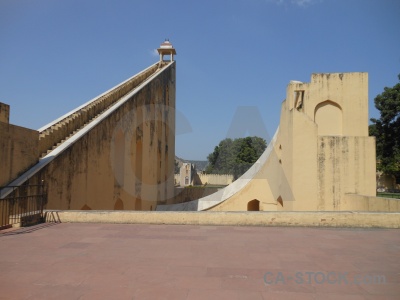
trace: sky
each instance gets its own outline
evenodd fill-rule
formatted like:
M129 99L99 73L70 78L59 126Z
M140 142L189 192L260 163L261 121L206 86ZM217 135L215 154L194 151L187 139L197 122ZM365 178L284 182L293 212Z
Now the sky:
M155 50L167 37L177 50L176 63L177 70L176 87L176 155L184 159L205 160L219 142L227 137L261 136L268 141L273 135L279 123L281 102L285 99L286 87L291 79L309 83L312 73L369 72L369 117L378 118L380 113L375 109L373 100L387 86L391 87L399 81L397 76L400 72L400 0L208 0L198 1L176 0L167 1L151 0L0 0L0 101L11 106L10 123L36 130L158 61Z

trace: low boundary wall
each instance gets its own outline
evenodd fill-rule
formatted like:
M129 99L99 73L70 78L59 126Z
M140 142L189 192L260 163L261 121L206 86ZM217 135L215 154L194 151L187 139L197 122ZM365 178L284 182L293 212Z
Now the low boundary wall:
M248 212L155 212L133 211L70 211L49 210L45 211L45 222L78 223L108 223L131 224L156 224L179 225L220 225L243 226L280 226L303 227L339 227L362 228L400 228L400 213L358 212Z
M354 194L345 194L342 205L345 210L351 210L375 212L400 212L400 199L369 196L360 195Z

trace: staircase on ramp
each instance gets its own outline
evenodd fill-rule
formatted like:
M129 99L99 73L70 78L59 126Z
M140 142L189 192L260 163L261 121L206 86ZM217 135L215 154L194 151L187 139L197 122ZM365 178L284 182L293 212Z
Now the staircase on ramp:
M135 88L145 81L158 70L159 64L157 63L148 68L124 82L88 102L63 116L47 125L39 129L39 148L40 158L44 157L92 121L98 117L106 110Z
M0 192L0 199L3 199L12 193L15 188L21 185L38 172L72 144L116 109L127 99L129 95L133 94L163 70L171 64L163 61L163 63L157 62L151 66L84 104L39 129L39 162L7 185L11 188L4 187Z

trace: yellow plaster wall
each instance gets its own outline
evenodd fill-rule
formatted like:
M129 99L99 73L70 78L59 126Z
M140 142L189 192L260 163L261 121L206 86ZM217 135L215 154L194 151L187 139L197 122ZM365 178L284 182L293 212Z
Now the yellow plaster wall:
M206 174L198 173L194 175L197 177L199 182L198 185L227 185L232 183L235 177L231 174ZM175 174L174 176L175 180L175 184L179 185L180 181L180 174Z
M368 73L335 73L333 74L313 74L310 83L293 81L288 85L286 99L282 104L280 126L273 143L273 149L260 170L245 187L220 203L208 209L216 211L234 211L247 210L247 203L254 199L260 200L260 210L315 211L347 210L349 206L345 194L352 193L373 197L376 192L376 168L375 139L368 136ZM377 199L373 205L380 205Z
M7 123L0 122L0 163L1 167L0 174L0 187L5 185L21 174L38 161L38 143L39 135L38 131L25 128Z
M342 109L342 135L347 136L368 136L368 74L364 72L355 72L353 73L330 73L312 74L310 83L303 83L293 82L288 85L286 102L288 100L289 110L295 106L295 91L304 91L304 102L302 110L310 119L315 120L315 113L317 106L322 104L327 101L332 102ZM338 128L333 128L335 133Z
M370 196L361 195L353 194L345 194L341 203L341 210L348 210L348 211L352 210L378 212L400 212L400 199L386 198Z
M345 194L349 193L370 196L376 196L376 184L375 167L376 163L375 152L375 139L372 137L339 137L325 136L318 139L318 210L343 210L342 201Z
M36 175L44 179L47 191L48 199L47 208L51 209L98 210L154 210L158 203L163 203L174 195L174 190L175 126L175 63L172 63L145 86L132 96L129 100L83 136L58 156Z
M297 227L308 226L324 227L379 228L400 228L400 213L386 212L387 213L369 212L247 212L172 212L149 212L127 211L46 211L45 218L47 222L94 223L144 224L158 224L163 225L167 224L192 225L207 225L254 226L293 226Z

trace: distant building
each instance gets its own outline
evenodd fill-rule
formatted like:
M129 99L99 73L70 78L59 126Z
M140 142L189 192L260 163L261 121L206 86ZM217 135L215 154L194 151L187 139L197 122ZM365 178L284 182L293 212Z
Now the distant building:
M193 175L196 173L194 164L188 163L183 163L181 167L180 168L179 185L182 187L183 187L191 185L195 185L194 184L193 180L195 176Z

